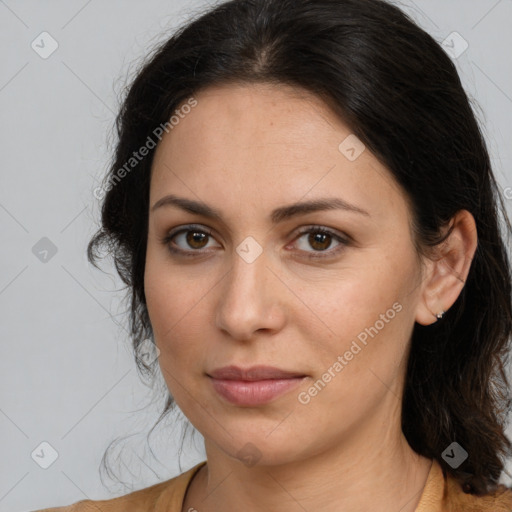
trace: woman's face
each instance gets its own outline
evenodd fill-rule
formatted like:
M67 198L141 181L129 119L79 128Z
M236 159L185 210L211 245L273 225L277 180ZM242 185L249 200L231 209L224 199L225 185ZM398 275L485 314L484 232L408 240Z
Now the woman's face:
M148 310L160 356L158 361L169 389L182 411L203 435L209 447L246 461L275 464L304 459L332 449L349 449L357 438L376 443L400 435L401 388L407 359L407 351L422 292L421 274L410 231L410 213L406 199L389 172L316 96L284 86L258 85L210 87L196 96L197 103L161 141L153 161L145 283ZM256 383L211 379L213 371L232 365L245 369L258 365L272 366L296 377L263 382L264 376L255 375ZM319 201L336 202L329 208L292 206ZM202 213L191 211L200 205Z

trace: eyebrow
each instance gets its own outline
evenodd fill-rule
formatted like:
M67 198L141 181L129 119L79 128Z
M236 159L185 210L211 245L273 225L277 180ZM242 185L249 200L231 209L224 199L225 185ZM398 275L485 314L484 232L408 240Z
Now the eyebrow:
M297 203L275 209L271 213L270 218L273 225L283 221L300 215L304 215L313 212L339 209L357 213L370 217L368 212L339 198L321 198L310 201ZM175 206L187 212L218 220L222 223L222 214L216 209L204 203L185 198L180 197L170 194L160 199L152 206L151 211L153 212L159 208L166 206Z

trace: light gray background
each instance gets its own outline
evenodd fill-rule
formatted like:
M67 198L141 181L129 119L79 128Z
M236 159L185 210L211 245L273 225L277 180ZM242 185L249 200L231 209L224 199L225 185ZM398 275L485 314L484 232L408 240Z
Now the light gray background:
M103 264L109 274L103 274L86 263L85 246L97 227L99 205L92 192L108 167L110 155L107 143L111 136L119 95L128 73L152 47L203 6L214 2L173 0L45 1L0 0L0 132L1 148L0 215L1 237L0 264L0 447L0 511L25 512L39 508L68 504L83 499L105 499L168 479L204 459L200 435L196 435L198 449L187 444L179 467L177 451L182 430L162 429L150 444L158 459L150 455L144 436L159 415L163 402L149 403L153 392L139 380L123 324L127 304L122 302L121 283L106 260ZM511 133L512 105L512 0L408 0L399 4L440 43L456 30L470 46L455 59L466 89L474 103L492 154L497 179L507 192L509 213L512 209ZM118 436L133 435L125 446L118 473L129 486L124 488L106 477L104 487L99 476L99 462L108 444ZM58 452L58 459L44 470L30 456L42 442L47 442ZM44 60L30 45L45 30L59 43L56 51ZM31 250L45 236L57 247L57 253L43 264Z

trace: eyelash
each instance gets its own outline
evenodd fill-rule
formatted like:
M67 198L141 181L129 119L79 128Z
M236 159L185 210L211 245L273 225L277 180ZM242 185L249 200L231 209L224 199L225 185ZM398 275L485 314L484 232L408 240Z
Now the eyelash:
M336 241L341 244L333 250L315 251L305 257L309 259L317 259L334 257L349 244L349 240L326 228L313 226L309 226L300 230L296 239L301 238L304 234L313 233L320 233L330 236ZM187 257L197 257L206 251L198 250L192 250L188 251L174 247L170 244L173 238L182 233L193 231L207 235L213 238L213 234L209 229L199 226L193 225L189 225L175 231L172 231L161 240L171 253L181 255ZM304 251L308 253L310 251Z

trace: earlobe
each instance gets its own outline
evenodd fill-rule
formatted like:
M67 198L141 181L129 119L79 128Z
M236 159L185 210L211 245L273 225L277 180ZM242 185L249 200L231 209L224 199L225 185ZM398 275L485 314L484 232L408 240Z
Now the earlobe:
M438 248L438 259L430 261L430 270L428 278L423 282L423 288L416 314L416 321L423 325L430 325L441 319L444 314L455 302L459 296L466 282L478 243L476 224L472 215L466 210L461 210L453 217L451 222L452 230L447 239Z

